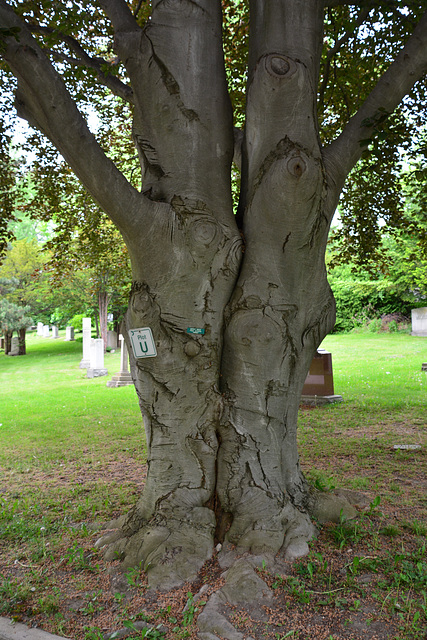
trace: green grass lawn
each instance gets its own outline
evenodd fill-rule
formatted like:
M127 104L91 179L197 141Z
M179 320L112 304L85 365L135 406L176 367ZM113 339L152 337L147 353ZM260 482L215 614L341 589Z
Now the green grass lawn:
M393 409L427 406L427 375L421 371L422 362L427 362L427 338L414 337L407 334L391 333L365 333L361 334L330 335L324 341L321 346L332 353L335 392L342 395L347 402L355 403L359 406Z
M120 352L105 354L105 365L109 372L108 376L92 379L86 378L86 370L79 368L82 352L82 341L64 342L62 333L58 340L42 338L33 333L27 336L27 356L7 357L0 353L0 462L5 465L27 464L32 459L40 464L51 459L71 458L75 459L121 448L121 442L131 449L142 448L143 428L136 394L133 386L108 389L105 383L120 369ZM427 374L421 371L421 364L427 361L427 338L412 337L406 334L365 334L328 335L321 347L332 352L335 392L343 396L345 402L308 414L311 422L314 415L319 423L329 423L330 417L343 428L357 429L362 421L366 424L392 417L396 420L411 418L412 422L425 427L427 420ZM304 414L300 417L302 428L307 418Z
M106 382L120 370L120 350L105 355L105 365L110 375L92 379L86 378L86 369L80 369L79 364L82 357L82 341L65 342L61 331L60 339L40 338L34 333L29 335L27 341L27 355L11 357L0 354L0 461L4 464L27 464L32 457L41 463L48 460L72 457L78 459L83 455L92 455L98 451L112 451L123 442L129 447L142 446L142 420L134 387L106 388Z

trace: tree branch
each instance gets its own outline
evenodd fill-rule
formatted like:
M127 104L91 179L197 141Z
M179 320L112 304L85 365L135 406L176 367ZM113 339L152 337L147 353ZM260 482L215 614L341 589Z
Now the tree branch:
M99 0L99 4L104 10L106 14L109 18L113 26L115 33L125 32L126 31L138 31L140 28L135 18L124 0Z
M340 190L349 172L360 158L366 146L363 141L368 140L379 123L397 107L402 100L410 91L414 85L427 71L427 11L421 19L395 60L380 78L376 85L358 111L350 120L339 137L324 150L324 157L329 171Z
M89 129L85 120L79 112L62 79L25 25L4 0L0 0L0 23L8 29L20 29L16 37L8 36L3 39L2 55L7 62L18 81L16 104L18 114L36 127L50 139L93 197L108 214L116 225L125 233L133 225L137 227L142 213L154 205L138 192L126 179L104 152Z
M79 58L74 58L53 50L49 50L49 53L58 60L65 61L75 66L88 67L95 71L98 81L124 100L131 103L133 102L133 92L131 88L120 80L115 76L105 71L105 66L111 66L111 63L100 57L90 57L87 53L76 39L69 35L58 31L53 28L36 25L30 25L29 28L31 32L54 34L58 36Z

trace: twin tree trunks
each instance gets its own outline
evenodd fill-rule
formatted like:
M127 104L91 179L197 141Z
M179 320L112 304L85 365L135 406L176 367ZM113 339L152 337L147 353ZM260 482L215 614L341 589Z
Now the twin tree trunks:
M379 114L391 113L427 67L426 14L402 50L335 142L323 148L319 142L316 98L323 34L323 3L319 0L251 0L245 131L233 131L233 115L227 87L222 46L221 0L152 0L152 17L141 30L124 0L98 0L115 29L115 50L126 69L130 86L121 85L121 95L133 103L133 137L142 170L142 192L133 188L103 152L80 115L63 82L31 34L5 0L0 0L0 19L5 28L19 28L19 40L6 34L1 52L18 81L16 104L19 114L47 135L121 232L130 253L134 281L126 320L127 330L150 327L156 344L157 356L130 361L147 434L148 474L143 494L117 530L100 539L108 558L122 557L124 566L143 564L151 585L167 588L193 579L218 542L257 554L282 554L290 560L306 553L315 530L310 517L318 515L321 499L308 485L300 469L297 447L297 415L301 391L315 350L334 324L335 308L325 269L324 257L329 227L345 178L362 153L360 141L369 138ZM233 157L241 168L241 192L237 216L233 212L230 177ZM332 517L338 516L343 503L331 504ZM188 334L187 328L204 329L204 333Z
M308 514L315 509L315 500L300 469L296 439L298 406L304 380L317 346L334 325L334 302L326 278L324 255L329 226L337 202L337 191L329 186L319 143L315 113L315 86L321 35L293 45L293 56L286 53L279 33L266 52L262 38L249 83L245 136L241 151L242 160L241 229L237 227L231 204L230 167L234 144L230 106L223 75L220 45L220 15L188 8L175 13L159 2L148 29L133 35L140 43L138 48L121 34L116 47L132 73L142 66L148 75L135 94L136 110L134 133L144 170L144 192L158 204L157 212L128 243L135 275L126 328L150 327L156 342L158 356L131 362L147 434L148 474L144 492L120 531L103 540L110 543L108 558L118 554L131 566L142 560L153 586L171 586L195 577L198 569L212 554L214 544L228 542L245 552L277 554L281 550L290 559L305 554L315 531ZM189 51L200 63L190 76L184 75ZM187 334L187 327L203 328L204 335Z

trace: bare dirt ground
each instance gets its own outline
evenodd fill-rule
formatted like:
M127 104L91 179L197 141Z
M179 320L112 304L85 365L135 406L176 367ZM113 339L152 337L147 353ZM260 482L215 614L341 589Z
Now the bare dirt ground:
M366 488L359 489L367 499L359 501L360 516L356 521L323 525L308 557L291 565L283 565L281 574L263 563L256 571L271 590L271 598L240 606L224 606L222 612L237 632L235 638L319 640L424 640L427 636L427 560L426 555L427 497L426 447L399 455L391 449L384 451L380 462L375 458L365 460L362 471L353 452L318 458L313 435L313 454L307 445L304 466L307 470L312 466L329 473L332 468L346 480L346 487L353 488L366 477ZM18 547L0 539L0 613L24 623L77 640L97 640L118 632L115 637L189 639L198 639L197 618L212 595L225 584L225 576L216 556L204 566L197 581L170 592L153 592L148 589L144 572L137 570L121 573L118 562L107 563L93 546L98 536L93 527L100 523L96 512L76 523L69 523L55 543L46 539L36 558L25 541ZM123 456L93 464L82 462L77 470L71 464L46 471L34 469L19 474L3 469L0 482L0 498L9 501L25 495L29 488L51 493L53 505L56 496L78 486L80 500L96 486L103 485L107 492L117 486L131 488L135 496L143 488L146 468L139 461ZM392 431L407 435L417 427L408 423L389 423L386 418L381 424L363 427L363 438L375 440ZM118 515L127 507L123 504L112 516Z

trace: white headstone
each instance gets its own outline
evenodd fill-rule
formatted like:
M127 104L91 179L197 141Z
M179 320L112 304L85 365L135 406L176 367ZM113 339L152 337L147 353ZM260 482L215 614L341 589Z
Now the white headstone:
M114 331L109 331L111 330L107 331L107 347L111 348L112 349L116 349L117 347L117 333Z
M91 332L91 318L83 318L82 324L83 334L83 356L79 366L82 368L86 368L90 367L90 354Z
M13 336L11 339L11 348L8 355L13 356L15 356L19 354L19 339L17 336Z
M102 376L108 374L108 371L104 367L104 342L102 338L97 339L91 339L90 348L90 365L87 369L87 377L90 378Z
M422 307L424 308L413 309L411 313L412 319L412 336L423 336L427 337L427 307Z
M74 327L72 326L67 326L66 329L66 334L65 341L73 341L75 340L74 333Z
M55 339L59 338L59 336L58 327L54 325L52 327L52 338Z
M42 337L43 337L43 326L44 326L42 322L38 322L37 325L37 336Z
M50 332L49 325L44 325L43 328L43 337L47 338L48 336L49 338Z

